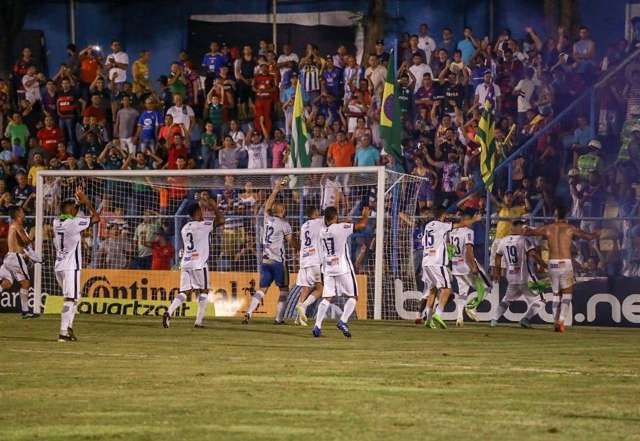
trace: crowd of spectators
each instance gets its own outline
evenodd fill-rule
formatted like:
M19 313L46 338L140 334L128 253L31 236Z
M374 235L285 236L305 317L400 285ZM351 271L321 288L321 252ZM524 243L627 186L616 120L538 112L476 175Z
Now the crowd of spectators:
M495 40L475 35L470 26L456 32L448 27L436 33L423 23L415 34L401 34L396 55L382 39L361 61L342 44L334 53L322 54L312 42L299 54L287 43L278 49L266 40L236 48L215 40L201 59L192 60L185 50L168 61L168 72L150 72L150 51L142 51L133 62L118 40L111 41L110 52L93 45L79 50L71 44L67 47L68 59L49 77L27 47L13 66L11 77L0 81L0 213L16 203L32 214L36 171L44 169L106 170L285 168L289 151L295 87L301 85L312 167L379 166L425 178L419 189L417 215L436 207L483 210L484 202L479 173L480 149L475 137L485 99L491 101L497 118L495 136L501 161L515 151L599 79L628 56L630 49L624 40L607 48L599 47L582 25L575 35L560 27L544 38L531 27L516 35L505 29ZM578 113L590 110L583 106L570 124L561 124L540 138L532 149L512 161L510 183L505 172L497 176L494 192L500 216L516 213L515 206L540 215L550 215L563 190L575 216L603 216L608 194L616 199L622 215L638 214L634 188L640 168L640 68L622 76L599 97L598 124ZM397 60L397 82L402 124L402 159L384 153L379 124L380 106L389 61ZM151 251L158 228L145 227L125 254L133 257L109 265L151 267ZM120 242L117 221L101 228L100 259L122 259L109 250L130 246ZM103 198L99 203L104 212L119 210L124 215L142 216L141 209L157 209ZM597 258L596 266L602 270L610 263L599 249L583 251L584 263ZM178 201L188 195L177 189L168 196ZM636 236L624 238L630 255ZM225 210L238 210L237 202L224 203ZM239 201L243 190L236 188L230 198ZM241 253L246 239L235 239ZM263 192L255 192L254 204L264 197ZM162 233L161 245L165 246L167 235Z

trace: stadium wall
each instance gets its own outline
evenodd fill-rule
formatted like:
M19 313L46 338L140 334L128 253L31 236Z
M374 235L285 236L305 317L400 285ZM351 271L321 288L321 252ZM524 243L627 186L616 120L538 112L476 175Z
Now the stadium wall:
M192 14L269 14L271 2L263 0L246 0L241 2L225 0L207 2L198 0L183 0L179 2L136 0L128 2L120 1L76 0L76 28L77 44L81 47L91 43L107 46L112 38L120 38L133 61L141 49L150 49L152 53L151 67L154 76L168 72L168 65L187 42L187 21ZM416 32L420 23L427 22L432 29L432 34L439 36L441 27L451 26L459 37L463 26L471 25L478 36L489 33L489 0L470 1L466 0L386 0L386 8L388 15L405 17L399 31ZM25 29L36 29L44 31L49 51L49 65L53 72L66 57L65 48L69 40L69 21L68 2L61 0L57 1L33 0L25 24ZM579 9L590 13L582 13L585 23L590 26L597 41L603 42L599 49L604 51L604 45L623 37L625 1L604 2L600 0L577 0ZM541 30L545 20L541 0L495 0L495 32L508 27L517 37L522 34L525 26L531 25ZM364 0L347 1L341 0L308 1L304 0L290 1L278 0L278 11L282 13L295 12L315 12L335 10L367 11L369 1ZM390 28L387 37L392 38L394 30Z

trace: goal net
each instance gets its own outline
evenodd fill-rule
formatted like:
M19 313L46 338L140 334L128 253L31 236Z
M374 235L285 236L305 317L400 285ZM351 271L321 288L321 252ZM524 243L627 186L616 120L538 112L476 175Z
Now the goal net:
M38 174L36 209L36 249L44 260L35 269L36 311L43 305L45 313L58 313L62 295L54 273L55 249L52 221L60 215L60 202L73 197L77 188L82 188L100 215L100 222L83 232L79 313L127 315L161 315L179 290L179 264L182 246L180 231L188 219L185 208L196 200L204 207L213 199L224 215L224 225L216 228L210 239L210 300L216 316L236 316L244 312L254 291L258 288L262 248L263 205L277 181L286 178L287 183L276 199L286 206L286 218L296 236L310 207L337 206L342 221L357 222L364 206L370 206L372 213L366 229L353 234L350 241L350 250L360 294L356 311L359 319L388 319L405 318L417 308L416 277L416 244L419 240L414 222L420 178L387 171L382 167L350 168L238 170L106 171L45 171ZM300 290L295 284L299 253L288 248L286 255L291 290L287 306L287 317L293 317ZM273 316L277 297L273 286L256 312L257 316ZM195 305L189 302L176 313L182 316L195 315Z

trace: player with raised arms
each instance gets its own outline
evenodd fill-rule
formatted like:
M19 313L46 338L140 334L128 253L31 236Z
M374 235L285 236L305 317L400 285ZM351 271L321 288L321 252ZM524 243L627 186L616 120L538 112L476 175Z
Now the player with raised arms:
M252 313L256 310L270 286L274 283L279 287L279 296L276 311L275 324L284 324L284 316L287 297L289 293L289 279L285 256L285 239L292 250L297 249L297 244L293 236L291 227L285 218L286 212L284 204L276 201L277 195L286 182L286 178L277 182L271 194L265 203L264 210L264 223L262 241L262 261L260 267L260 279L259 290L254 293L242 323L247 325L252 317Z
M8 230L7 241L8 251L4 258L0 271L0 282L3 289L8 291L13 285L14 281L18 282L22 317L24 319L36 317L30 310L28 303L28 296L31 283L27 262L27 258L34 262L39 262L38 258L30 247L32 240L24 228L25 213L21 206L12 206L9 210L9 215L12 220Z
M566 217L567 210L565 206L559 204L556 209L556 218L554 223L534 229L523 230L524 235L539 236L547 238L549 251L548 271L553 293L552 309L555 322L555 332L565 332L565 322L571 306L573 287L575 281L573 272L571 246L573 237L590 241L595 240L600 236L596 233L588 233L568 223Z
M322 229L325 225L324 220L319 211L316 207L308 207L307 212L308 219L300 228L300 257L299 271L297 277L296 285L301 287L301 292L296 309L297 313L296 324L307 326L307 321L306 310L322 294L322 279L320 263L320 259L319 236Z
M445 222L446 211L440 209L436 214L436 219L426 223L422 239L423 243L423 278L426 287L430 289L425 310L426 321L425 326L432 328L439 327L446 330L447 326L442 317L442 312L452 292L452 288L449 267L449 257L446 246L450 243L450 233L454 228L463 227L469 227L479 219L479 215L462 219L459 223ZM438 302L434 313L434 306L436 298L436 291L439 291Z
M180 286L178 295L174 298L168 309L163 315L162 324L163 328L169 328L171 317L175 312L186 300L188 294L197 295L198 305L194 328L204 328L203 322L205 314L208 296L209 286L208 260L210 251L210 236L216 226L224 225L224 217L213 199L208 198L192 203L187 208L187 213L191 219L181 228L181 236L183 244L183 251L180 266ZM203 214L205 210L214 214L213 219L205 219Z
M474 253L474 231L467 226L461 226L453 229L450 233L450 241L452 273L457 283L458 289L455 294L457 306L457 315L456 326L461 327L464 323L464 311L474 321L478 322L478 317L473 309L466 308L471 288L476 286L476 281L479 276L483 284L485 290L490 288L491 284L488 278L476 259ZM463 219L470 220L473 216L467 213L463 215Z
M530 321L544 304L540 297L531 292L527 282L538 281L529 261L534 259L539 269L546 266L528 238L522 235L524 220L514 220L509 234L501 240L496 251L493 268L493 278L495 282L499 283L502 267L502 262L505 262L505 271L508 284L505 295L500 303L495 316L490 323L492 328L497 326L498 321L507 310L511 302L523 297L528 306L525 316L520 321L520 325L524 328L531 328Z
M311 334L315 337L320 337L323 320L331 303L339 296L347 297L342 314L336 325L346 338L350 338L351 334L347 324L349 318L355 310L358 291L354 268L351 259L348 240L354 231L358 231L366 228L370 212L369 207L363 207L360 220L355 224L343 222L339 222L337 209L329 206L324 212L324 220L325 226L321 229L319 237L321 265L324 282L324 286L322 295L323 299L318 307L315 324Z
M73 330L73 325L78 303L81 297L80 286L80 272L82 268L82 232L94 224L99 222L100 218L92 203L79 186L75 193L75 198L66 199L61 204L61 215L53 221L54 243L56 251L56 259L54 267L57 282L62 289L63 301L60 330L58 341L63 342L76 341L77 339ZM78 216L80 204L89 212L90 217Z

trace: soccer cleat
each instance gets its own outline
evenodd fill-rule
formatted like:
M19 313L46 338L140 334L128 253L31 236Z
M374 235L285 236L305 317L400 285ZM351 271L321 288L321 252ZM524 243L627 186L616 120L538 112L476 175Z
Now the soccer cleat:
M58 342L70 342L72 341L70 337L69 336L60 334L58 338Z
M312 335L315 337L320 337L321 335L321 328L317 327L319 326L314 326L312 330Z
M170 326L170 316L168 312L164 312L162 319L162 324L163 328L169 328Z
M566 329L564 323L565 322L556 322L554 328L555 332L564 333Z
M479 319L475 310L471 309L465 309L465 311L468 317L472 320L478 323Z
M67 334L71 342L72 341L76 341L78 340L74 333L73 329L71 328L67 328Z
M528 329L532 328L532 327L528 319L526 318L522 318L519 322L520 326L523 328Z
M273 324L276 325L284 325L285 323L285 321L283 320L276 320L278 319L274 320Z
M194 328L198 329L202 329L206 327L202 324L194 324Z
M245 313L243 319L241 323L245 325L248 324L251 318L251 316L247 313Z
M40 314L32 313L29 318L34 319L36 319L40 317Z
M342 320L338 320L336 327L342 332L345 337L350 338L352 336L348 327L346 323L345 324Z
M414 322L416 325L420 325L423 324L423 318L419 317L414 320Z
M462 317L458 317L456 321L456 327L463 327L464 325L464 321Z
M442 329L447 329L447 325L439 314L434 314L432 319L436 326Z
M29 319L33 317L33 314L28 312L26 313L22 313L21 318L24 319Z
M490 322L490 326L491 328L495 328L496 327L498 323L497 320L493 319Z
M427 328L432 329L436 329L437 327L433 320L434 319L430 319L430 320L425 321L424 326Z
M302 304L298 303L296 307L296 311L298 314L297 321L299 325L303 326L307 326L307 324L308 318L307 318L305 310Z

